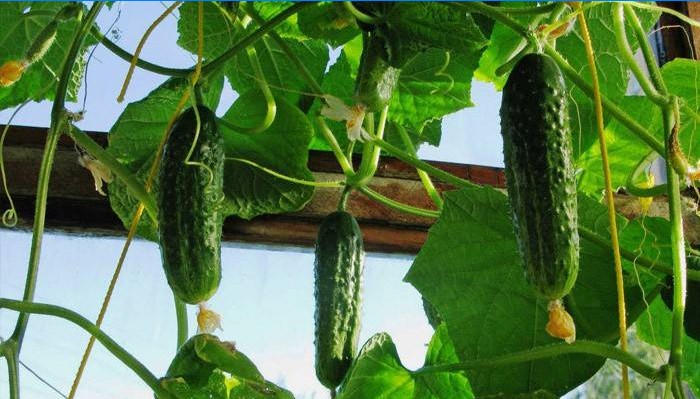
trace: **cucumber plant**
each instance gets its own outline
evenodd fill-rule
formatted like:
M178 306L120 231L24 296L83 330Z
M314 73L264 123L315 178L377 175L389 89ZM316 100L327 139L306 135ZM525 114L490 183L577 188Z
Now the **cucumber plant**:
M699 22L649 3L402 3L174 3L149 29L134 53L109 39L95 22L104 5L99 1L88 7L80 3L1 3L0 18L21 22L26 29L0 25L0 110L43 98L54 102L37 185L37 199L25 291L21 300L0 298L0 308L20 313L13 334L0 340L0 356L7 358L9 398L20 398L19 359L30 313L60 317L82 328L144 381L158 398L290 398L294 394L266 380L251 360L233 345L206 331L188 337L186 304L201 304L220 290L222 224L228 216L246 218L298 211L308 203L317 187L338 191L340 209L321 222L316 249L315 332L317 378L334 396L342 399L399 398L560 397L599 373L608 358L634 370L670 398L684 398L687 388L700 395L696 298L700 272L685 263L697 263L697 252L683 235L682 205L683 186L695 187L700 149L697 140L699 62L680 58L659 67L646 36L664 11L698 28ZM95 324L66 308L34 301L50 177L58 140L65 133L113 179L108 186L110 204L129 232L105 303ZM358 351L363 255L362 232L346 205L350 195L362 195L394 210L436 220L405 279L421 293L435 334L428 347L424 367L406 370L388 333L377 333ZM130 241L137 235L161 244L164 273L176 299L178 349L165 375L160 378L99 328ZM471 92L474 77L503 89L501 116L507 192L473 183L418 159L417 146L439 143L441 118L472 105ZM66 102L74 97L88 52L99 44L133 67L171 77L143 99L129 104L112 128L106 150L79 130ZM372 188L381 155L395 157L416 169L433 208L413 207L380 194ZM190 68L171 68L138 58L144 43L159 22L178 8L178 45L198 57ZM342 171L342 180L317 182L307 165L310 150L330 150ZM641 339L670 352L659 365L628 351L625 339L636 322ZM621 187L646 205L641 217L628 220L616 213L611 190ZM240 95L225 113L214 114L226 80ZM667 196L667 218L650 217L654 197ZM666 175L637 183L655 161L666 163ZM643 95L627 96L627 77L637 78ZM218 325L212 312L197 317L204 331ZM89 344L69 396L74 397L91 348ZM623 371L619 397L629 397L631 388ZM477 127L464 128L469 141L481 140ZM16 220L14 207L3 218L9 228ZM637 48L645 59L646 71L632 57ZM329 46L342 49L329 67Z

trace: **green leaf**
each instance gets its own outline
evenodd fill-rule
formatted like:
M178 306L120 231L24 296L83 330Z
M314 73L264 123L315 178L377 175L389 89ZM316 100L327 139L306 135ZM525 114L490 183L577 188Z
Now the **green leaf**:
M354 18L342 5L342 3L330 2L323 2L303 9L297 14L299 27L302 33L311 38L318 39L328 42L332 47L337 47L347 42L360 34Z
M402 70L397 87L394 92L390 105L389 116L391 120L415 131L421 131L426 123L462 109L473 105L470 96L471 83L473 72L477 66L480 50L467 54L460 53L452 55L444 51L432 49L421 53L406 64Z
M12 107L22 103L27 100L40 101L47 99L52 100L56 93L57 78L61 71L76 30L79 24L78 20L72 19L59 24L57 34L52 46L41 60L29 66L19 81L8 87L0 87L0 110ZM27 2L7 3L3 2L0 6L0 65L9 60L22 60L38 34L52 19L56 12L69 3L63 2ZM85 55L87 46L95 43L94 38L89 36L74 64L67 95L69 101L75 100L86 62Z
M280 48L275 41L266 36L259 40L255 46L257 54L264 76L276 99L282 98L293 104L298 104L304 93L310 93L311 89L297 69ZM329 58L328 47L324 42L316 40L299 40L286 38L284 41L294 54L299 58L316 81L321 81ZM242 52L236 56L227 64L226 75L233 88L241 94L257 88L256 78L246 53Z
M440 373L419 375L416 378L415 391L413 397L415 399L435 399L456 398L469 399L474 398L469 382L464 373L458 372L444 372ZM450 338L445 324L441 324L436 330L429 345L425 363L426 366L459 362L455 349Z
M369 398L400 399L411 398L414 390L414 382L409 371L401 363L395 346L389 335L385 333L379 333L370 338L363 347L348 374L337 399L365 399Z
M239 34L240 30L234 23L234 19L223 6L213 2L203 2L203 15L205 23L203 25L203 57L206 59L212 59L222 54L236 43L241 37ZM177 42L182 48L196 55L198 47L198 3L186 2L180 6L178 10L180 17L178 21L178 28L179 36Z
M199 388L191 388L183 378L165 378L161 380L161 386L170 393L177 399L229 399L226 384L226 376L219 371L215 371L210 375L206 385Z
M614 188L622 186L637 164L651 149L618 121L612 120L605 129L613 186ZM679 97L681 101L697 114L700 114L700 95L696 89L698 84L692 85L687 82L697 82L696 76L700 76L700 62L684 59L677 59L664 65L662 75L669 92ZM661 142L664 142L662 115L660 109L645 97L633 96L623 98L619 106ZM579 166L584 172L580 179L580 189L589 192L599 192L604 186L602 167L600 163L600 150L598 145L594 145L582 154L579 160ZM700 158L700 148L698 144L697 130L700 120L682 109L679 139L681 147L692 164Z
M377 32L386 37L389 45L389 62L396 67L401 67L409 60L421 52L429 48L444 50L454 54L472 55L488 43L474 19L466 11L459 12L449 5L436 2L408 2L394 4L384 18L384 25L377 26Z
M313 134L313 128L304 114L282 98L278 98L276 118L271 126L263 132L255 134L241 134L221 126L225 141L227 157L243 158L285 175L304 180L313 180L313 176L307 167L308 155L308 146ZM313 187L300 185L279 179L255 167L239 162L229 160L225 166L224 185L226 214L233 214L246 220L258 215L296 211L304 206L311 198L314 192ZM225 115L223 119L236 123L247 120L260 120L260 114L265 107L264 99L258 90L242 94Z
M637 331L637 335L646 342L666 350L670 350L672 327L672 313L658 296L650 305L648 310L636 321ZM682 362L683 378L688 384L696 395L700 395L700 342L696 341L684 334L683 335L683 358Z
M490 187L477 187L446 193L445 207L439 220L430 230L428 238L405 279L416 287L426 299L436 307L446 323L459 357L463 361L486 359L557 342L543 330L547 319L546 301L536 297L534 289L525 281L514 235L506 195ZM590 377L603 365L604 359L586 355L568 355L543 360L490 369L466 371L476 397L501 394L510 395L528 393L540 388L560 396ZM615 280L610 252L582 239L580 266L577 284L565 300L565 305L576 321L578 338L608 342L616 339L617 314ZM579 197L579 224L607 237L607 211L601 204L585 197ZM626 299L630 311L629 320L634 320L640 312L641 295L635 285L627 288ZM633 249L639 244L621 237L621 246Z

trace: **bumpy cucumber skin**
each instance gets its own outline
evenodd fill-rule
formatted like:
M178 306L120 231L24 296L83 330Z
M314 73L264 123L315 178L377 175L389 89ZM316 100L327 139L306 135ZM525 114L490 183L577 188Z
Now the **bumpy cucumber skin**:
M374 33L369 33L364 35L363 40L363 49L358 74L356 79L355 98L358 103L364 104L369 112L381 112L384 107L389 104L394 90L398 82L400 70L389 65L386 44L384 38Z
M527 279L543 297L552 300L561 298L570 292L575 282L578 270L579 250L579 238L577 228L577 205L575 176L572 164L571 133L569 125L565 84L560 70L550 57L540 54L527 54L515 65L504 87L500 114L507 188L517 240Z
M695 340L700 341L700 282L692 280L687 280L686 295L686 303L684 315L684 325L686 334ZM663 301L671 311L673 308L673 276L668 275L665 280L665 284L660 293ZM692 270L700 270L700 257L694 256L686 256L687 269Z
M215 114L205 106L198 106L201 125L196 145L189 161L207 165L208 170L200 165L185 165L185 159L194 140L197 122L193 108L185 110L173 127L165 147L158 177L159 193L158 197L160 242L162 261L168 283L178 298L187 303L194 304L207 300L216 292L221 278L220 246L223 218L221 204L224 197L223 190L224 147L223 138L219 131Z
M329 389L334 389L342 382L353 360L356 350L360 327L360 297L362 276L364 264L364 250L361 230L354 217L346 212L337 211L327 216L321 224L316 242L315 275L315 295L316 303L315 320L316 374L320 382Z

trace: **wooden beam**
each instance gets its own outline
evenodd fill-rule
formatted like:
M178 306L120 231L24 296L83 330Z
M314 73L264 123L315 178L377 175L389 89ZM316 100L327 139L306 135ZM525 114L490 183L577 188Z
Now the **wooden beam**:
M110 208L109 201L95 191L91 174L77 163L78 155L70 138L63 136L59 142L50 184L47 204L46 229L60 233L123 236L126 232L120 221ZM223 237L224 241L303 246L313 246L318 226L324 216L335 210L340 194L340 189L317 189L313 199L300 211L282 215L267 215L248 220L229 216L224 224ZM348 208L358 219L362 228L367 251L414 254L419 251L425 240L433 219L408 215L388 209L358 193L353 193L348 202ZM28 230L32 227L37 177L47 129L28 127L11 127L5 142L5 163L9 188L14 200L19 217L18 228ZM384 158L370 187L389 197L405 203L424 208L433 208L414 169L398 160ZM505 178L502 170L497 168L439 162L430 162L435 166L476 183L505 188ZM332 154L312 150L308 165L318 180L342 179L342 174ZM692 191L688 189L684 215L687 240L695 245L700 244L700 222ZM628 217L640 216L636 198L620 195L616 200L618 210ZM663 216L668 214L665 198L659 198L652 206L652 216ZM107 134L92 132L90 136L104 147L107 143ZM437 182L438 189L443 192L454 188L449 185ZM4 211L9 205L4 195L0 200L0 210Z
M95 191L90 173L76 163L78 156L71 138L64 136L59 142L49 188L46 228L50 231L78 234L125 235L125 229L110 207L107 199ZM223 240L230 241L313 246L318 225L324 216L335 210L340 194L340 189L318 189L309 204L300 211L283 215L265 215L249 221L230 216L224 223ZM433 219L408 215L388 209L358 193L353 193L348 202L348 208L358 219L362 227L367 250L382 252L417 253L424 241ZM46 134L46 128L16 126L10 128L5 143L5 162L9 188L15 202L19 217L18 228L31 230L38 172ZM371 188L393 199L419 207L432 208L433 204L427 196L413 167L394 159L384 159L380 164ZM502 170L496 168L440 162L431 162L435 166L476 183L504 187L505 180ZM343 175L331 153L311 151L308 166L318 180L340 180ZM107 143L107 133L91 132L90 136L104 147ZM453 189L448 185L437 182L438 189L442 191ZM10 206L3 195L0 204L3 210ZM354 159L355 164L359 164L359 159Z

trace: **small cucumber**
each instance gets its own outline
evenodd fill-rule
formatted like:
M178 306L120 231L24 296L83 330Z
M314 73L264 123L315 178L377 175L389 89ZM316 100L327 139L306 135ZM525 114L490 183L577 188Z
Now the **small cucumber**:
M369 112L381 112L384 107L389 104L394 90L398 82L400 70L391 66L388 61L388 57L386 45L384 38L375 33L366 33L363 37L363 51L361 56L358 74L356 79L355 98L358 103L364 104Z

